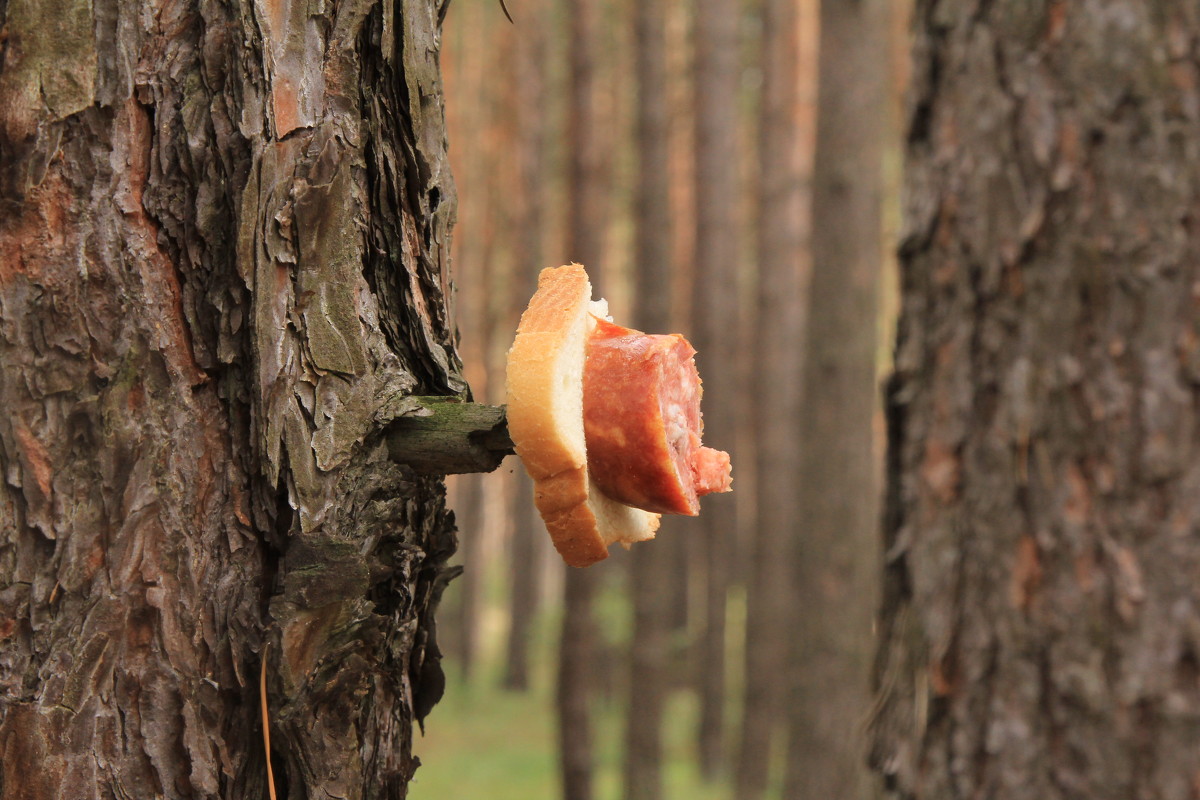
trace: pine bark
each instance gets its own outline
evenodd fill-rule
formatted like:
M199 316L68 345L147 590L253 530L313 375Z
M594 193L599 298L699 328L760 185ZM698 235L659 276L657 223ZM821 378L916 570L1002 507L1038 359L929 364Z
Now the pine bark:
M914 93L909 107L906 221L901 248L902 306L895 375L888 394L890 455L885 529L887 556L873 761L897 798L1192 798L1198 793L1200 694L1195 577L1200 561L1196 408L1200 393L1196 152L1200 152L1200 16L1193 5L1125 0L1080 5L1000 1L972 10L947 2L919 2L916 8Z
M411 753L412 728L441 692L433 614L455 543L441 480L389 462L382 427L405 410L407 394L465 394L447 304L447 244L456 198L445 162L437 3L346 2L314 15L304 3L10 1L0 5L0 338L0 677L0 798L118 797L262 798L266 792L258 675L266 669L274 774L282 796L402 797L418 763Z
M730 452L736 465L736 436L738 415L738 277L736 113L738 105L738 3L733 0L696 0L694 22L695 58L695 241L691 339L698 352L695 358L701 374L726 378L708 381L704 387L705 441ZM696 659L701 710L697 744L702 775L711 779L726 766L725 736L726 668L725 650L727 590L730 578L731 543L737 528L735 496L729 494L706 497L704 513L698 520L704 575L704 622Z
M786 797L836 797L851 800L872 796L861 725L868 714L873 616L876 608L878 564L877 471L872 445L876 403L877 302L882 251L881 201L883 132L886 115L885 76L888 67L885 18L888 0L821 2L817 126L812 205L812 276L798 448L800 455L798 528L803 532L793 565L799 615L793 640L793 697L789 709L789 751L784 790Z

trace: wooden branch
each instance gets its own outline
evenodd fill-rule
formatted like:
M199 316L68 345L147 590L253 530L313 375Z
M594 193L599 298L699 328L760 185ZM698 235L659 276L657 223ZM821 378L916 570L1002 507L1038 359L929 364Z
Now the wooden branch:
M422 473L443 475L494 471L506 456L514 453L513 444L508 434L505 407L463 402L453 397L414 397L420 404L420 410L397 418L388 425L385 431L390 457L395 462L405 464Z

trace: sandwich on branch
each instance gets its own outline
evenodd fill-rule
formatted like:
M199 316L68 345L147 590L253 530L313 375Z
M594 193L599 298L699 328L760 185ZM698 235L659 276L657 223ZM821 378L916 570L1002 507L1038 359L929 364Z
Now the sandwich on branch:
M537 290L523 314L507 362L507 411L509 432L518 455L534 481L535 502L556 547L567 564L581 568L606 558L610 544L628 545L654 537L662 514L697 515L700 495L731 490L731 467L728 453L702 446L701 385L690 344L679 334L651 335L617 325L609 319L605 300L592 301L592 288L583 265L574 264L542 270Z

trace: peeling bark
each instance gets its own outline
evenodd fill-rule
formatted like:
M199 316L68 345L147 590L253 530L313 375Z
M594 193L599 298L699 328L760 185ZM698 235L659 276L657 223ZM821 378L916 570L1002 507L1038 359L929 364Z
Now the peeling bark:
M389 461L382 431L419 394L465 396L448 304L447 252L455 198L445 156L438 57L438 3L188 1L10 0L0 8L7 36L0 52L0 442L0 798L115 797L263 797L266 777L256 682L265 645L276 779L293 797L403 797L413 772L412 726L441 694L433 615L456 541L440 478Z
M1200 626L1195 579L1200 563L1200 461L1197 457L1199 232L1196 225L1200 144L1200 17L1194 4L1125 0L959 4L926 0L917 4L914 90L909 109L906 217L902 249L902 314L889 405L891 449L885 530L887 558L872 760L898 798L1195 798L1200 790L1200 669Z

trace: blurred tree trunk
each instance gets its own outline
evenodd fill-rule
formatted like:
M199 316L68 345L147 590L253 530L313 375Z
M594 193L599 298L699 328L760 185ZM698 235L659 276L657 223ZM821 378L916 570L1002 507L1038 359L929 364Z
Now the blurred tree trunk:
M442 59L447 95L455 100L448 104L447 127L451 135L450 162L460 190L455 234L452 249L456 285L455 304L466 375L480 400L486 399L488 342L488 279L496 248L496 211L481 176L486 175L497 151L492 105L487 100L492 88L487 78L498 70L496 38L490 34L486 23L466 24L457 15L447 19L446 58ZM448 659L457 664L464 680L469 680L476 669L480 638L487 527L485 523L485 493L482 475L464 475L451 478L456 525L461 533L456 563L462 567L462 574L449 589L443 627ZM495 23L501 19L500 10L489 5L472 12ZM470 132L460 138L458 132Z
M668 331L691 330L687 314L691 304L689 290L695 234L693 221L694 213L693 151L694 133L693 106L694 94L691 90L691 58L688 30L692 0L665 0L665 32L666 90L668 151L667 157L668 205L672 226L668 248L670 255L672 314ZM682 666L686 660L689 622L693 615L690 606L691 564L695 550L688 534L661 537L658 547L671 551L672 555L662 579L666 582L664 602L668 610L672 661L676 662L671 681L674 688L688 688L688 670Z
M536 275L544 265L542 241L544 224L543 199L546 176L544 150L546 143L545 82L547 14L542 0L523 0L520 13L522 22L517 42L516 89L517 139L515 144L518 163L517 216L511 298L510 330L515 330L519 315L536 289ZM525 470L517 470L513 515L514 525L511 551L509 614L510 620L503 685L510 690L526 690L530 679L529 650L532 628L538 609L542 575L538 562L537 537L548 536L534 508L532 483Z
M456 199L445 160L437 3L344 3L319 16L303 4L10 1L0 5L0 300L0 735L0 799L124 797L263 798L266 773L258 687L261 668L269 688L272 756L281 797L403 798L413 773L412 726L441 691L432 616L454 544L440 480L389 463L378 432L412 393L464 393L447 304L446 247Z
M593 284L599 280L603 249L603 210L605 202L600 171L602 156L598 148L595 79L596 8L592 0L567 0L570 38L567 131L567 259L589 266ZM596 587L596 569L567 569L564 585L564 614L561 632L557 689L559 753L564 800L589 800L593 796L590 699L593 692L590 673L598 643L592 615L592 598Z
M530 646L534 623L538 613L542 576L538 561L537 536L548 536L534 508L532 482L522 470L517 475L513 508L513 530L510 557L510 587L509 608L510 624L506 642L505 664L502 682L503 688L514 691L524 691L530 688Z
M596 633L591 615L595 581L593 571L568 569L564 583L564 606L558 667L557 702L559 721L559 748L563 795L564 800L588 800L593 796L590 699L592 694L590 682L591 657L595 651Z
M456 610L454 651L463 680L470 680L476 668L479 654L485 565L485 498L483 476L475 474L454 476L456 484L453 499L456 526L461 533L458 550L458 562L463 571L455 586L458 604Z
M776 734L782 729L788 689L788 642L796 609L790 559L799 536L796 479L799 469L799 405L805 347L806 294L809 265L805 250L811 154L801 151L801 121L799 89L801 59L814 55L800 48L800 4L793 0L766 0L763 10L761 47L763 84L759 113L758 277L754 375L757 475L755 486L757 523L753 532L751 570L747 586L743 717L736 777L736 796L741 800L754 800L766 792ZM815 15L807 14L806 24L815 28Z
M1039 6L1003 0L975 15L932 1L917 3L914 89L908 122L907 214L902 242L902 306L895 375L890 385L885 597L872 760L898 798L1193 798L1200 773L1200 623L1195 580L1200 571L1200 436L1195 413L1200 404L1200 230L1197 219L1200 94L1196 53L1200 24L1194 5L1115 0L1093 15L1062 2Z
M865 0L853 3L825 0L821 3L817 132L812 201L812 271L804 387L798 447L801 467L797 482L800 510L796 523L803 535L793 563L800 614L793 639L795 683L789 723L789 755L785 777L785 797L863 798L871 795L861 730L869 706L869 672L878 561L876 470L872 444L876 402L877 303L881 252L882 133L886 116L887 0Z
M668 191L669 140L665 50L666 0L640 0L633 8L636 89L635 138L637 171L634 192L634 281L633 326L645 332L664 333L671 327L671 301L670 242L672 229ZM626 717L625 797L629 800L656 800L662 796L661 760L663 707L669 687L671 580L676 555L665 541L682 533L670 517L665 517L658 535L662 541L631 549L630 587L633 600L634 623L630 654L629 702Z
M737 464L735 440L738 416L738 294L737 287L738 241L736 219L738 200L736 130L737 125L739 40L737 0L696 0L694 24L695 159L696 215L691 339L698 352L696 359L701 375L708 376L704 389L705 442L729 452ZM696 664L701 706L698 745L701 773L712 779L725 766L726 603L731 541L736 531L736 498L731 494L706 497L704 513L698 520L704 567L704 623Z

